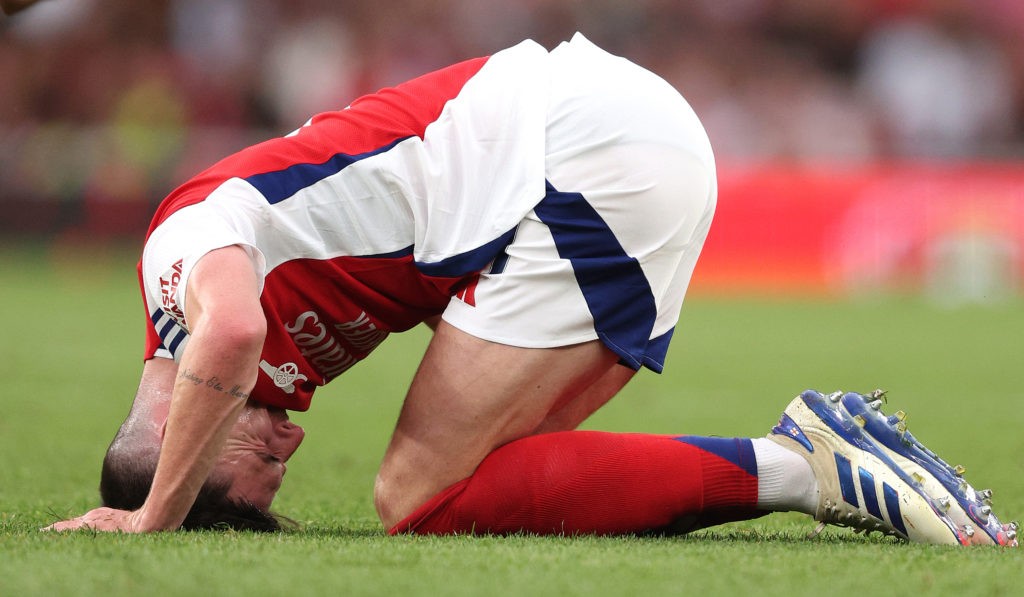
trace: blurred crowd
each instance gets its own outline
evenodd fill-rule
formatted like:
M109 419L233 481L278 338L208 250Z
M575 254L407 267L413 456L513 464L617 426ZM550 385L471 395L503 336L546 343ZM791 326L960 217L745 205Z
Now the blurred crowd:
M95 219L88 225L113 232L136 227L169 188L222 156L255 140L292 131L315 112L341 108L357 96L465 58L488 54L529 37L550 48L579 30L607 50L624 55L662 75L686 96L703 120L722 163L772 160L865 162L883 159L1021 159L1024 155L1024 3L1019 0L535 0L288 0L45 0L22 14L0 20L0 202L32 208L4 226L48 228Z

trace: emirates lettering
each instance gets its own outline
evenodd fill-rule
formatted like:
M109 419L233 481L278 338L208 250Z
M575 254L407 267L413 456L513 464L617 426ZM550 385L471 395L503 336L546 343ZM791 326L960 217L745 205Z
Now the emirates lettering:
M299 315L293 323L285 325L285 329L292 335L293 342L300 348L300 353L328 379L338 376L356 363L360 357L352 354L330 332L328 328L314 311L306 311ZM356 320L341 324L334 324L334 328L354 349L365 353L373 349L387 336L388 332L377 329L364 311Z
M365 312L362 312L358 318L354 321L342 324L336 324L335 329L341 333L350 343L356 349L368 352L371 351L387 337L388 331L379 330L369 319Z

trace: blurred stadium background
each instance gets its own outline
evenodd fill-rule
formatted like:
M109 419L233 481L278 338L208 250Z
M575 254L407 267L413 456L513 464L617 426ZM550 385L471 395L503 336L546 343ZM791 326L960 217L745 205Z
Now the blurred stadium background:
M487 54L530 37L550 47L579 30L606 49L628 57L665 77L688 98L706 125L720 162L720 209L694 283L693 292L821 293L921 292L947 303L1001 301L1020 295L1024 265L1024 3L1016 0L388 0L373 2L342 0L46 0L24 13L0 20L0 239L6 247L26 240L60 244L122 242L137 246L156 203L176 184L241 146L294 129L315 112L343 107L354 97L468 57Z

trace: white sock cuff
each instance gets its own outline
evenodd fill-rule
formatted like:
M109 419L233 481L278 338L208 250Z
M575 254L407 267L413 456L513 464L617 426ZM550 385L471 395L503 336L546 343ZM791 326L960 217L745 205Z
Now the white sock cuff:
M751 441L757 463L758 481L758 493L757 508L772 511L799 511L813 515L817 507L817 483L811 467L803 457L766 438L753 438Z

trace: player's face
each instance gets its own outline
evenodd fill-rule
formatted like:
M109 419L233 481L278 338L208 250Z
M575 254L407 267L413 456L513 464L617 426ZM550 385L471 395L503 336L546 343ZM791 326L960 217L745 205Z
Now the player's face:
M303 429L290 421L285 410L270 408L250 402L245 407L231 431L214 471L230 476L233 480L227 497L234 499L243 499L262 509L268 509L282 483L286 468L285 463L297 449L304 437Z

